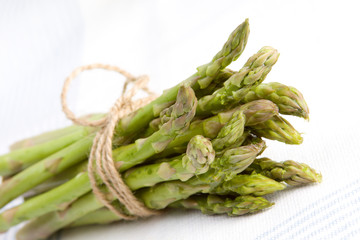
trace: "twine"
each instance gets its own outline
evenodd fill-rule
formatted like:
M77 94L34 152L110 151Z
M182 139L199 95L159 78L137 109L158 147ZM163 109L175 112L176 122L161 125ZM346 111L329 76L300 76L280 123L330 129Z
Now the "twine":
M135 111L155 99L156 95L148 89L147 85L149 80L148 76L144 75L136 77L125 71L115 66L100 64L93 64L76 68L65 81L61 95L61 100L63 112L73 123L84 126L101 127L94 139L89 158L88 167L88 174L94 195L100 201L110 210L121 218L128 220L133 220L139 217L146 217L158 214L158 211L151 210L144 206L144 204L137 199L129 188L124 182L116 168L112 156L112 140L114 133L114 129L118 121L122 118ZM121 96L116 101L106 116L100 120L90 121L83 118L77 118L73 112L69 109L66 98L70 83L83 71L92 69L103 69L118 72L126 78ZM132 100L139 90L145 91L150 96L137 100ZM124 213L124 210L114 205L114 199L116 199L125 207L129 214ZM107 189L104 190L100 183L104 183ZM132 88L128 89L129 83L133 84Z

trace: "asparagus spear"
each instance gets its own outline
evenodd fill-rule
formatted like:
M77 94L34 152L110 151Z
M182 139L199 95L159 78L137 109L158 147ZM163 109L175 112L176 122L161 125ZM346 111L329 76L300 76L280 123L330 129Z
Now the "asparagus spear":
M272 193L279 190L283 190L286 186L282 184L277 184L271 179L260 174L254 173L250 175L238 175L218 186L210 192L220 194L231 194L250 195L261 196Z
M10 146L10 150L12 151L20 149L26 148L44 143L64 136L69 134L75 131L80 126L72 125L67 127L44 133L41 134L36 136L25 139L22 140L14 143Z
M245 103L260 99L267 99L273 101L279 108L279 112L283 114L292 115L300 117L307 119L309 118L309 110L303 96L300 91L293 87L287 86L280 83L274 82L264 83L252 88L245 96L241 102Z
M177 201L169 205L169 207L174 208L178 208L197 209L202 211L203 213L212 215L215 214L226 214L229 216L238 216L259 211L272 206L273 204L268 201L264 198L260 197L246 196L239 196L235 198L229 198L222 196L210 194L211 195L202 195L192 196L187 199Z
M232 75L236 73L236 72L230 69L227 68L221 71L220 71L216 78L214 78L212 82L206 88L197 90L196 93L197 98L199 99L207 95L210 95L218 89L222 87L223 87L224 82L229 79Z
M107 224L115 222L121 220L120 217L105 207L102 208L97 210L89 213L82 217L78 219L66 227L66 228L70 228L82 226L98 224Z
M235 112L234 112L231 118L228 123L223 126L215 139L211 140L213 145L215 150L222 150L236 143L241 137L243 135L246 121L246 116L243 109L241 109Z
M13 175L47 157L78 141L80 141L90 135L97 130L97 128L80 126L70 126L65 128L42 134L16 143L11 146L12 151L10 153L0 156L0 176L8 176ZM93 114L82 117L91 120L96 120L101 118L104 114Z
M254 172L259 173L263 175L273 179L277 181L285 181L287 184L295 186L311 183L317 182L321 182L322 178L322 175L312 168L307 165L303 163L299 163L291 160L288 160L283 162L279 162L273 161L268 158L258 158L260 159L255 159L253 163L245 171L249 173Z
M121 147L113 151L113 159L120 165L119 169L122 171L130 168L144 161L149 157L164 150L168 144L172 140L179 134L188 128L193 117L194 117L197 102L193 90L188 87L181 87L179 90L177 101L173 106L171 116L165 124L156 132L146 139L138 139L135 143ZM71 146L75 151L71 151L65 149L48 158L41 161L25 170L3 183L0 187L0 207L44 181L86 158L87 149L82 148L88 144L79 144L80 149L76 143ZM85 139L89 141L92 139Z
M87 161L83 161L67 169L59 174L56 175L45 181L41 184L31 189L27 192L22 195L23 196L25 200L36 196L48 191L61 185L69 181L80 173L85 172L87 171L88 167Z
M84 128L83 126L73 125L59 129L43 133L39 135L24 139L14 143L10 146L10 150L12 151L30 147L38 145L46 142L51 141L70 134L80 129ZM90 120L97 120L104 116L106 114L90 114L88 115L82 117L82 118Z
M175 181L162 183L149 189L145 189L138 193L138 197L143 200L147 207L154 209L160 209L164 208L175 201L186 198L197 193L227 194L236 194L245 195L252 194L256 196L267 194L284 189L285 185L279 183L271 179L259 174L254 174L250 175L236 175L231 181L236 184L233 188L229 185L223 185L215 187L210 186L210 184L202 183L204 184L196 183L193 185L188 182Z
M260 197L248 196L239 196L235 198L226 197L218 195L208 194L203 194L199 195L191 196L189 198L180 200L170 204L168 207L172 208L191 209L201 210L205 214L213 215L214 214L226 214L230 216L238 216L263 210L263 209L271 207L273 204L268 201L264 198ZM117 215L110 211L106 208L101 208L101 209L94 211L75 221L71 225L67 226L71 228L75 227L88 225L93 224L107 224L121 220Z
M24 169L30 166L44 158L54 153L55 153L68 146L81 139L87 138L88 135L94 132L94 128L84 127L79 127L77 130L65 135L50 141L45 142L37 145L19 149L11 152L7 154L0 156L0 176L7 176L15 174Z
M229 108L242 100L252 87L256 86L262 82L270 71L272 67L276 62L279 56L278 51L270 47L263 47L260 51L248 59L244 66L239 72L234 74L224 83L224 87L220 88L211 95L201 98L198 105L197 112L198 115L207 115L211 112L218 111L225 108Z
M300 134L288 121L280 116L276 115L272 117L272 118L251 127L251 130L258 135L269 139L275 140L286 143L287 144L300 144L304 141Z
M72 165L74 161L80 161L86 159L88 150L92 143L92 140L94 133L78 142L50 156L26 169L9 179L3 182L0 186L0 208L2 207L12 200L24 193L30 189L48 178L57 174Z
M214 164L220 160L215 161L211 164L212 168L206 173L199 176L207 175L208 183L206 184L204 179L200 184L191 179L185 182L177 181L172 181L159 184L144 191L140 190L136 195L150 208L159 209L159 207L149 203L155 201L161 203L161 206L165 207L172 202L177 200L186 198L193 194L200 192L203 190L209 190L210 186L209 182L215 185L218 185L218 181L221 181L221 179L241 171L249 165L256 156L258 152L260 152L264 146L263 142L254 144L258 147L253 147L249 148L245 147L239 147L235 152L233 148L230 155L230 153L224 153L226 159L225 159L218 164ZM40 239L45 238L65 226L88 213L97 210L103 206L95 197L93 194L90 193L83 196L74 202L66 209L62 211L51 212L33 220L18 232L17 239ZM180 183L185 184L189 189L189 193L183 193L180 189L175 186ZM168 185L173 186L168 189L165 187L165 192L158 191ZM249 157L249 151L253 151L253 156ZM278 185L283 186L275 181L268 179ZM152 195L154 188L158 190ZM224 169L220 169L219 166L224 166ZM245 154L245 159L241 154ZM192 181L195 185L191 185Z

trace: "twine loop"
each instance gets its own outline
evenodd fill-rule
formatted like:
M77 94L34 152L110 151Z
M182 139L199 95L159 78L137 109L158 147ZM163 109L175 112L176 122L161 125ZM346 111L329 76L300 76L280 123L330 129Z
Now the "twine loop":
M158 211L151 210L145 207L143 203L136 199L132 192L124 182L115 165L112 155L112 140L117 122L122 118L137 110L148 103L154 100L157 96L148 89L147 85L149 81L149 77L145 75L135 77L129 73L115 66L100 64L93 64L79 67L74 70L65 81L62 91L61 96L62 109L66 116L75 124L93 127L101 127L94 139L89 158L88 167L88 173L93 192L97 198L109 209L121 218L128 220L133 220L139 217L146 217L158 214ZM83 71L93 69L103 69L118 72L126 78L121 96L116 101L106 116L99 120L92 121L82 118L77 118L73 112L69 109L66 99L67 93L71 82ZM131 99L141 90L145 91L149 96L136 100ZM116 198L126 209L128 213L125 213L124 210L113 203ZM132 83L132 87L128 88L130 83ZM104 183L106 187L100 185Z

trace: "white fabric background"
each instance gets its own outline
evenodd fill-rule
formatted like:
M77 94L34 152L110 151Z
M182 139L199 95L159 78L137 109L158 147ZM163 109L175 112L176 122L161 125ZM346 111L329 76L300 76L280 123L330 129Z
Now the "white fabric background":
M267 81L278 81L295 87L302 91L310 107L310 121L287 117L299 131L304 133L304 143L299 146L290 146L270 141L264 155L280 161L291 159L307 163L323 173L323 184L287 190L268 197L277 204L272 208L259 214L235 218L220 216L205 216L197 212L174 211L162 216L135 222L83 228L62 232L53 239L75 240L86 239L207 239L360 239L360 216L359 137L360 133L358 104L360 40L359 29L360 17L358 13L359 5L356 1L216 1L109 1L43 1L19 1L1 0L0 8L0 154L6 153L9 145L15 141L39 133L70 124L61 112L59 96L63 80L76 66L97 62L116 65L136 75L147 74L151 77L150 87L158 93L191 75L197 66L206 63L220 48L231 31L246 18L250 19L251 32L247 47L240 59L230 67L238 70L248 58L266 44L277 48L281 54L279 61L268 76ZM100 71L91 71L81 75L80 80L74 83L69 98L72 107L78 115L90 112L106 111L119 94L122 82L117 74ZM1 240L14 240L14 229L8 233L0 235Z

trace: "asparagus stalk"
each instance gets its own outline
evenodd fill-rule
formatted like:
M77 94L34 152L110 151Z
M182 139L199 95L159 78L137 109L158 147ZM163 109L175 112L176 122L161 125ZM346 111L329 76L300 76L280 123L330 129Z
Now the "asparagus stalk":
M216 78L214 78L212 82L206 88L197 90L196 93L197 98L199 99L207 95L210 95L218 89L222 87L223 87L225 81L229 79L232 75L236 73L236 72L230 69L227 68L221 71L220 71Z
M225 124L221 129L216 138L212 140L212 144L213 144L215 150L219 151L231 146L241 139L242 134L243 136L246 120L246 116L243 109L241 109L235 112L234 112L231 118L228 123Z
M238 216L250 213L254 213L270 207L274 204L271 203L264 198L260 197L248 196L239 196L235 198L226 197L218 195L208 194L202 194L200 195L190 196L189 198L180 200L170 204L168 207L170 208L193 209L199 210L206 214L212 215L217 214L226 214L229 216ZM71 228L76 227L94 224L107 224L121 220L117 215L105 208L100 209L90 213L75 221L67 227Z
M303 163L299 163L291 160L289 160L282 162L277 162L272 160L268 158L258 158L260 159L255 159L253 163L245 171L249 173L254 172L264 175L277 181L284 181L290 185L296 186L310 183L321 182L322 178L322 175L312 168L307 165Z
M149 189L145 189L138 193L138 197L143 200L147 207L154 209L160 209L164 208L175 201L187 198L192 195L199 193L226 194L233 194L246 195L251 194L257 196L268 194L284 189L286 186L262 175L258 174L253 174L251 175L236 175L231 181L236 184L233 188L228 184L223 185L219 184L215 187L211 186L212 184L207 183L200 184L200 182L196 183L193 185L188 182L175 181L162 183Z
M283 184L279 184L273 180L260 174L254 173L250 175L238 175L218 186L210 192L220 194L233 194L248 195L261 196L272 193L279 190L283 190L286 186Z
M70 168L67 169L61 173L52 177L41 184L31 189L27 192L22 195L25 199L33 198L34 197L48 191L61 185L69 181L80 173L82 172L86 172L88 168L88 165L86 161L83 161Z
M174 105L171 116L165 124L156 132L146 139L139 139L133 144L121 147L113 151L113 159L120 165L119 169L123 171L143 162L149 157L164 150L168 144L172 140L180 133L186 130L189 126L191 121L194 116L197 102L196 98L192 89L188 87L181 87L179 90L177 101ZM30 167L3 183L0 187L0 208L15 198L26 192L44 181L86 158L88 149L83 149L88 143L92 139L87 139L87 144L76 144L69 146L75 150L65 149L50 157L45 159Z
M229 108L240 102L251 89L252 87L256 86L262 82L270 71L272 67L277 61L279 55L277 51L271 47L263 47L260 51L248 59L244 66L239 72L234 74L224 83L224 87L220 88L211 95L201 98L198 105L197 112L198 115L207 115L211 112L218 111L225 108Z
M154 201L161 203L162 208L166 207L170 203L180 199L185 199L191 195L205 190L209 190L210 186L209 181L218 186L218 181L225 177L243 170L247 166L252 162L249 159L253 160L264 146L263 142L255 144L257 145L256 150L253 148L239 147L237 151L232 150L231 153L224 153L226 159L225 159L219 164L214 164L220 160L214 161L211 165L211 169L206 173L199 176L207 175L208 182L206 185L204 179L200 184L191 179L185 182L177 181L173 181L162 183L150 188L150 190L140 190L136 195L150 208L159 209L159 205L153 204ZM45 238L63 227L68 225L74 221L90 212L100 209L103 205L98 201L92 193L90 193L83 196L74 202L65 210L53 212L43 215L27 224L23 229L18 232L17 239L40 239ZM188 192L182 192L181 189L175 185L180 183L185 184L189 189L188 191L193 193L188 195ZM161 189L168 184L170 184L170 188L165 187L165 193L157 190L154 195L152 189ZM253 156L249 157L249 151L253 151ZM276 184L282 186L282 185L271 179ZM245 160L241 153L246 155ZM219 166L224 166L224 169L220 169ZM190 184L194 181L194 185Z
M251 127L252 132L253 132L262 137L283 142L287 144L300 144L303 142L303 138L302 138L300 133L285 119L280 116L276 115L272 117L272 118Z
M73 221L66 222L66 219L73 219L75 220L89 212L97 209L99 205L102 206L102 205L94 196L90 194L86 194L71 204L71 207L62 211L56 212L51 212L33 220L28 223L17 232L16 237L17 240L36 240L45 239L56 231L67 225Z
M169 205L169 207L174 208L179 208L194 209L201 210L203 213L211 215L218 214L226 214L229 216L238 216L259 211L272 206L273 204L268 201L264 198L260 197L248 196L239 196L235 198L230 198L222 196L210 194L211 195L202 195L192 196L187 199L180 200Z
M66 227L67 228L71 228L89 225L101 224L102 225L109 224L117 221L122 220L120 217L105 207L104 207L92 212L91 212L80 218L75 221Z
M274 82L264 83L252 88L245 96L241 102L245 103L260 99L267 99L273 101L279 108L279 112L283 114L296 116L301 117L305 119L309 119L309 110L303 96L300 91L293 87L287 86L280 83Z
M38 145L67 135L75 131L80 126L73 125L60 129L59 129L41 134L36 136L25 139L22 140L14 143L10 146L10 150L12 151L30 147Z
M14 143L10 146L10 150L12 151L30 147L38 145L46 142L51 141L70 134L80 129L84 128L83 126L73 125L71 125L71 126L43 133L39 135L24 139ZM97 120L104 116L104 114L90 114L82 117L85 119L93 120Z
M79 140L82 141L90 135L96 129L87 127L79 127L77 130L65 135L50 141L45 142L32 146L15 150L7 154L0 156L0 176L7 176L15 174L39 161L44 158L65 148Z
M80 126L70 126L65 128L42 134L16 143L11 146L12 151L10 153L0 156L0 176L11 176L47 157L78 141L80 141L97 130L97 128ZM93 114L82 117L92 120L96 120L101 118L104 114Z
M32 188L40 183L45 180L59 173L69 167L75 163L86 159L88 150L91 146L94 133L93 134L75 143L60 151L50 156L26 169L9 179L4 181L0 186L0 208L4 206L9 202Z

